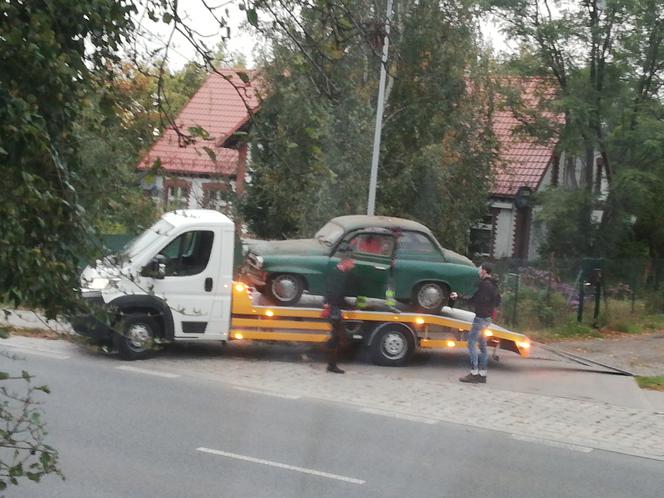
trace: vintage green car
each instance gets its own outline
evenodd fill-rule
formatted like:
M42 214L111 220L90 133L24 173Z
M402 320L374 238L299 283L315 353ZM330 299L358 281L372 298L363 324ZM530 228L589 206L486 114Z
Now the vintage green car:
M334 218L319 230L313 239L302 239L278 241L249 241L245 264L245 276L251 285L280 305L292 305L299 301L304 291L314 295L325 295L327 272L341 260L336 253L341 244L351 246L356 264L351 274L349 296L361 296L384 299L389 286L394 292L397 300L423 312L436 313L448 302L449 293L471 294L479 282L478 270L468 258L442 247L428 228L417 222L397 218L378 216L351 215Z

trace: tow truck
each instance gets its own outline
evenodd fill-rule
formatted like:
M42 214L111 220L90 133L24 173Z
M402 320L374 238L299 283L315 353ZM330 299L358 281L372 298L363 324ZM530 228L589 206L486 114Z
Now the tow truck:
M322 316L322 299L306 295L295 306L274 306L243 282L233 279L233 261L235 245L235 225L228 217L216 211L200 209L169 212L119 252L85 268L81 276L81 294L91 311L73 320L74 329L80 334L95 340L114 344L123 360L143 359L153 351L155 343L216 341L224 343L234 341L263 341L297 343L321 343L329 338L330 325ZM343 314L348 334L358 343L370 349L373 363L387 366L403 365L417 349L467 348L466 339L474 314L466 311L443 308L439 314L415 313L378 303L371 309L344 309ZM528 356L530 341L526 336L493 324L483 331L490 346Z

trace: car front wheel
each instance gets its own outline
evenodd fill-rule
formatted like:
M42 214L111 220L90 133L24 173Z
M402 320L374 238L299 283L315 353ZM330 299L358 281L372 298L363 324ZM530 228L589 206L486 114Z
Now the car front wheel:
M444 284L433 282L425 282L416 287L413 294L413 302L416 309L419 312L434 314L438 314L444 305L448 302L449 296L449 288Z
M304 285L303 281L299 276L290 274L280 274L270 278L266 290L268 297L280 305L285 306L293 305L299 301L304 290Z

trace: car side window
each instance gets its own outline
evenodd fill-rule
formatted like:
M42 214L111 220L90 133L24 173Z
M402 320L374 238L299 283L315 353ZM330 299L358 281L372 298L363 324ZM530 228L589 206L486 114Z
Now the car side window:
M397 257L433 258L439 257L440 255L438 250L427 236L423 234L415 232L403 231L397 241Z
M175 239L159 253L166 258L165 265L165 276L186 276L195 275L202 272L207 266L211 253L214 236L213 231L190 231L182 234Z
M388 235L365 233L361 233L352 238L349 243L355 253L387 257L391 257L394 247L394 238Z

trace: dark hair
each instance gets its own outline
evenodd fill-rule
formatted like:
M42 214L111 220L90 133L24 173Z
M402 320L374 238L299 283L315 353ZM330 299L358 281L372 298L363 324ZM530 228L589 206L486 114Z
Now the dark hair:
M341 258L348 258L352 257L353 249L350 244L346 242L342 242L337 249L337 255Z
M492 275L493 268L492 267L490 264L485 262L486 263L482 263L480 267L484 269L487 274Z

